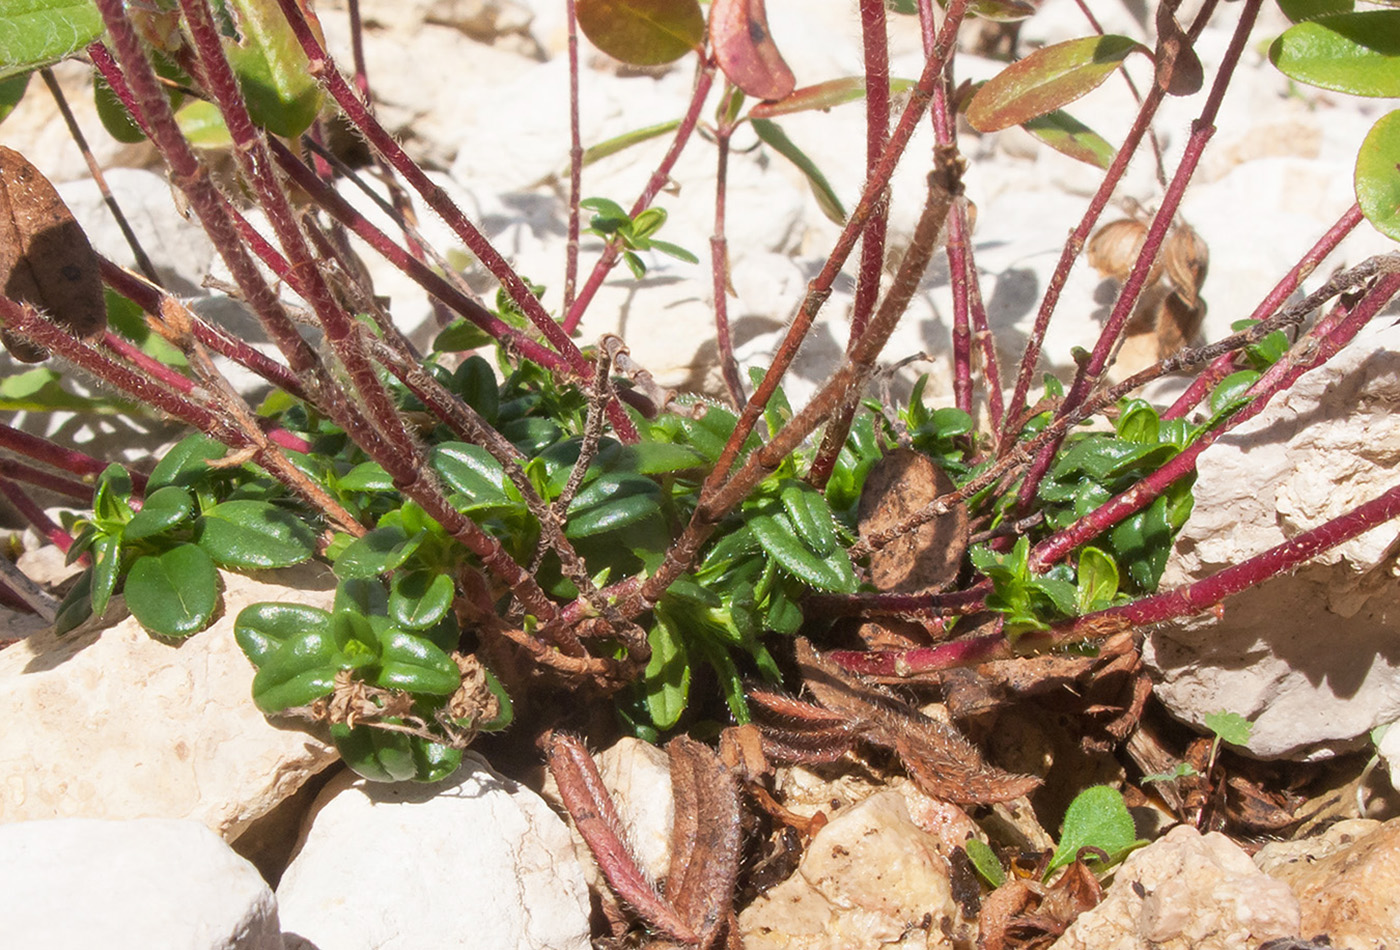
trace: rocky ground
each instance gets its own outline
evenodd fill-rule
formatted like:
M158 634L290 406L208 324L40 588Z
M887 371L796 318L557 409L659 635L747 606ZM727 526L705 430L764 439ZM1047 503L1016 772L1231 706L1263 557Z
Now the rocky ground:
M779 770L768 791L791 820L752 855L735 930L749 948L969 947L1030 947L1176 950L1322 944L1366 950L1400 947L1400 728L1374 743L1372 731L1400 718L1400 606L1393 524L1231 601L1226 612L1150 630L1142 654L1154 687L1146 727L1121 757L1088 747L1051 703L1013 708L982 741L997 764L1044 779L1035 795L971 810L932 799L879 756ZM538 754L492 745L439 786L374 786L337 767L331 747L268 722L248 701L252 670L231 637L238 607L292 590L306 603L327 603L334 580L312 569L225 580L223 618L176 649L150 639L131 618L57 639L29 618L9 616L0 674L10 720L0 737L0 899L15 946L162 946L269 948L586 947L618 912L585 848L552 805ZM366 61L380 115L508 257L558 305L568 152L563 4L541 0L366 2ZM1201 457L1194 513L1168 565L1164 586L1184 584L1274 545L1390 487L1400 448L1398 331L1381 319L1335 361ZM1351 203L1351 159L1370 124L1390 106L1291 88L1253 46L1224 106L1217 135L1181 212L1210 248L1205 338L1222 337ZM995 916L959 850L969 836L1028 851L1051 848L1059 828L1040 824L1088 784L1119 784L1200 751L1206 717L1226 709L1254 723L1249 741L1226 758L1229 790L1212 806L1166 785L1131 785L1127 800L1148 846L1132 854L1109 881L1103 901L1074 920L1066 889L1024 882ZM962 137L990 318L1004 359L1018 357L1042 290L1098 174L1014 131ZM736 156L729 184L734 327L743 363L765 366L776 337L836 234L791 166L757 152ZM585 340L616 331L664 385L718 394L708 269L656 257L645 280L611 277L581 327ZM178 215L145 147L112 143L92 116L86 70L69 63L58 71L115 192L159 270L207 313L235 306L202 283L217 268L201 231ZM626 739L597 756L631 843L652 879L666 879L671 861L672 784L664 751ZM130 259L78 154L37 87L0 133L50 176L96 245L118 262ZM582 132L586 144L677 116L690 87L686 68L635 76L586 48ZM801 85L861 71L852 5L769 0L770 23ZM864 177L862 115L853 105L784 122L849 203ZM926 354L934 404L948 397L949 277L928 276L888 354ZM704 254L711 229L714 152L696 147L676 169L666 239ZM1076 267L1046 348L1047 370L1071 369L1070 347L1091 341L1111 299L1090 267ZM163 426L20 412L12 424L110 451L147 451L171 435ZM603 160L587 170L583 192L629 202L665 147L662 139ZM803 351L790 392L799 401L823 378L846 340L847 284L826 309L835 317ZM420 341L435 331L428 303L393 270L372 265L377 289ZM1072 2L1049 0L1021 32L1022 44L1053 42L1085 33ZM1158 127L1168 170L1178 158L1199 98L1171 102ZM1101 131L1126 126L1133 101L1110 81L1084 107ZM891 245L901 247L917 212L918 167L896 182ZM918 32L896 17L891 52L895 75L918 74ZM1152 207L1161 191L1147 161L1132 170L1116 199ZM1394 247L1364 225L1338 252L1339 267ZM63 571L29 539L18 565L41 582L59 582ZM1099 11L1107 31L1148 36L1136 4ZM333 3L319 7L333 51L347 48L346 21ZM1210 807L1231 835L1175 823L1173 814ZM1197 48L1210 69L1228 34L1208 28ZM448 232L425 215L425 236L449 248ZM1257 31L1260 44L1283 27L1274 10Z

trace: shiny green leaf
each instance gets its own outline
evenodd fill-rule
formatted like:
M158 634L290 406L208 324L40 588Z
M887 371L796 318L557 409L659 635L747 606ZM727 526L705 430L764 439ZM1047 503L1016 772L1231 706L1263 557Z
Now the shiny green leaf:
M655 622L648 636L648 641L652 651L643 679L643 685L647 707L655 726L662 731L671 728L676 724L687 706L691 675L688 653L680 632L663 610L656 610Z
M389 615L396 623L413 630L421 630L431 627L448 614L455 596L455 588L449 575L427 571L414 571L396 575L392 582L388 605Z
M132 565L125 580L124 592L129 609L142 626L153 633L170 638L184 638L199 632L207 626L217 606L218 596L218 573L211 558L196 545L186 543L160 554L140 557Z
M234 500L221 503L206 511L200 523L197 543L221 566L243 570L282 568L301 563L309 558L316 550L316 534L310 526L295 514L268 502L251 500Z
M299 604L262 602L250 605L241 611L235 621L234 634L236 642L256 667L260 667L287 642L309 631L322 631L327 629L331 614L318 608Z
M0 80L49 65L76 53L101 36L105 28L99 13L91 0L0 0Z
M276 713L288 708L305 706L329 694L333 688L336 672L350 665L335 648L327 625L304 629L286 641L264 660L254 677L252 693L255 704L265 713Z
M1022 123L1024 129L1033 136L1060 153L1077 160L1107 170L1116 155L1116 149L1090 128L1062 110L1057 110L1032 118Z
M296 39L277 0L225 0L238 35L225 40L225 50L236 74L249 111L255 123L278 135L295 138L309 127L321 108L323 93L300 44Z
M1296 81L1334 91L1369 97L1400 97L1400 10L1371 10L1329 16L1297 24L1286 31L1270 46L1269 57L1279 70Z
M413 694L451 695L461 684L460 671L451 657L425 637L402 630L394 630L383 645L380 661L380 671L374 682L381 688L402 690Z
M1372 128L1359 149L1355 168L1354 185L1358 203L1366 217L1376 229L1394 240L1400 241L1400 109L1382 117ZM1395 67L1400 70L1400 60Z
M176 486L166 486L148 494L142 507L125 527L124 536L127 541L135 541L165 532L188 519L193 512L193 500L186 489Z

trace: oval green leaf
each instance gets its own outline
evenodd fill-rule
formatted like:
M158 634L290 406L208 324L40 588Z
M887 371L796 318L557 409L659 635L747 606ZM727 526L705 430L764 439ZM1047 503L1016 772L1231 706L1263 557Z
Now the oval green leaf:
M380 671L375 684L384 689L399 689L413 694L450 695L461 685L461 674L455 662L440 648L425 637L397 629L388 638L382 650Z
M813 588L840 593L853 593L858 585L848 558L843 551L836 551L827 559L819 557L809 550L797 536L794 528L786 516L781 515L754 515L747 522L764 549L784 570Z
M641 66L658 65L672 62L701 47L704 37L705 21L697 0L577 0L576 12L579 25L587 38L603 52L625 63Z
M1355 170L1354 185L1358 203L1364 215L1382 233L1400 242L1400 109L1381 118L1369 132L1358 153Z
M1108 854L1110 863L1114 863L1137 844L1134 823L1121 794L1110 786L1092 786L1076 796L1067 809L1061 839L1047 869L1047 874L1074 861L1082 847L1099 848Z
M291 566L307 560L315 551L316 536L312 528L294 514L267 502L252 500L236 500L222 503L206 511L201 521L197 542L219 565L242 570L269 569Z
M967 113L968 120L978 131L991 132L1010 127L1047 114L1083 96L1101 84L1129 54L1135 51L1148 53L1147 48L1127 37L1108 35L1071 40L1040 49L1008 67L983 85L970 102Z
M332 723L331 728L332 740L345 763L355 772L368 780L378 782L393 782L413 780L418 776L418 767L413 755L412 742L414 738L402 733L359 725L351 727L343 723Z
M254 702L263 713L276 713L288 708L306 705L330 693L334 686L335 674L347 664L335 648L327 625L306 629L286 642L267 658L254 677L252 691Z
M449 575L427 571L415 571L397 575L392 582L388 606L390 617L401 626L415 630L424 630L434 625L445 616L451 607L455 594L455 588Z
M264 602L250 605L241 611L235 621L234 634L236 642L256 667L260 667L287 642L310 631L324 631L330 619L330 614L318 608L297 604Z
M1027 132L1053 149L1069 157L1106 170L1116 156L1116 149L1090 128L1060 109L1026 121L1023 125Z
M225 51L236 74L253 122L278 135L295 138L308 129L321 108L323 93L320 85L312 74L306 54L293 33L277 0L225 0L239 34L237 38L225 40ZM306 7L306 0L299 0L299 6ZM308 16L311 23L316 24L315 16Z
M188 518L193 513L193 500L185 489L175 486L168 486L149 493L141 510L135 514L125 528L124 536L129 541L138 540L159 534L176 526Z
M124 591L128 607L141 625L152 633L171 638L184 638L203 630L212 618L218 600L218 575L213 562L207 554L194 544L182 544L160 555L141 557L135 561L127 575Z
M1329 16L1295 25L1274 41L1269 50L1269 58L1279 70L1294 80L1329 90L1370 97L1400 97L1400 10L1374 10Z

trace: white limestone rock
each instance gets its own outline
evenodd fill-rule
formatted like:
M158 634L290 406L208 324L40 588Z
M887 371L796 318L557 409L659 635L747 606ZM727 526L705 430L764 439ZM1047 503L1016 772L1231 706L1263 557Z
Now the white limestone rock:
M589 899L582 868L575 859L566 825L534 793L494 773L481 757L468 753L456 775L434 785L370 783L348 772L335 777L321 793L303 829L301 847L279 883L277 897L288 950L450 950L512 948L523 950L586 950L589 945Z
M5 946L53 950L151 950L156 947L189 950L283 950L274 896L255 868L198 821L147 818L119 821L74 818L0 825L0 890Z
M913 823L900 792L880 792L845 810L816 834L793 875L764 894L740 914L739 924L744 946L752 950L871 950L893 947L951 950L953 944L947 934L958 911L951 893L949 863L939 852L939 841Z
M177 644L153 640L132 617L104 629L73 631L61 639L48 630L0 652L0 693L6 697L7 724L0 737L0 823L66 817L121 819L147 817L195 819L230 841L336 758L334 749L295 727L275 727L253 704L250 693L254 669L232 637L234 620L244 605L264 601L296 602L328 609L334 581L323 568L308 567L248 576L223 574L222 613L209 629Z
M1275 938L1298 936L1300 905L1288 886L1260 872L1243 850L1218 832L1202 835L1192 826L1178 826L1154 843L1130 855L1120 867L1103 902L1077 919L1050 950L1247 950Z
M1157 695L1177 718L1201 726L1206 715L1226 709L1255 722L1248 750L1259 757L1315 758L1360 745L1372 727L1400 718L1400 658L1393 648L1400 631L1400 588L1395 583L1394 543L1400 531L1390 522L1325 553L1309 565L1226 600L1222 619L1203 614L1158 627L1149 634L1144 657L1158 679ZM1266 550L1378 496L1393 485L1400 452L1400 361L1392 319L1380 318L1325 367L1305 376L1264 411L1201 454L1194 494L1197 506L1178 540L1163 580L1164 589L1185 585Z

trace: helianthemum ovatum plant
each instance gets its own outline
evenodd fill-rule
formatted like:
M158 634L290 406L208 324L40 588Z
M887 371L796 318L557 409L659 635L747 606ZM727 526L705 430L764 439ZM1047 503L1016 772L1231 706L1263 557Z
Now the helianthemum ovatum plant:
M568 0L574 112L589 86L578 73L578 30L605 53L636 66L680 62L696 77L676 120L607 142L573 142L562 297L520 275L382 127L351 74L328 54L310 0L0 1L0 95L16 102L31 75L66 57L91 63L102 117L114 135L150 139L187 213L203 225L239 298L276 348L271 357L192 309L149 269L123 269L92 251L41 172L16 152L0 150L0 250L3 339L17 359L46 362L5 396L53 405L72 375L96 379L103 394L69 408L156 414L191 430L151 465L119 466L5 425L0 490L42 533L88 567L55 613L68 630L121 595L151 634L174 640L198 632L218 613L219 570L260 570L322 560L338 578L332 609L264 602L239 613L234 634L257 670L253 699L268 715L299 715L327 729L352 767L374 780L435 779L451 771L477 732L502 728L541 694L613 699L626 727L652 739L710 716L748 722L750 684L781 681L798 632L822 650L834 617L897 618L918 628L830 658L847 672L893 677L1060 647L1209 607L1397 514L1400 487L1289 543L1179 591L1156 590L1173 537L1189 516L1198 454L1342 347L1400 291L1400 269L1387 257L1341 272L1301 302L1293 294L1350 229L1366 225L1400 238L1400 121L1381 118L1356 159L1357 203L1228 338L1171 353L1112 387L1104 374L1177 223L1175 217L1263 0L1207 4L1181 24L1171 2L1155 6L1157 45L1093 34L1032 52L974 90L959 78L958 37L976 17L1015 19L1035 11L1017 0L859 0L865 72L798 89L758 5L735 0L659 0L647 5ZM1018 368L999 366L973 264L956 121L987 131L1018 125L1102 172L1101 185L1065 245ZM697 399L659 386L617 337L580 341L574 331L619 261L640 278L655 254L699 260L666 238L666 213L655 203L684 149L711 151L721 172L709 258L723 398ZM724 172L739 128L808 177L817 203L842 228L767 370L746 378L734 357L728 320ZM1122 289L1098 340L1085 340L1072 379L1037 381L1036 366L1058 295L1164 98L1208 90L1182 158L1119 263ZM1316 13L1293 0L1285 9L1297 22L1269 53L1297 81L1364 96L1400 95L1392 9ZM408 230L386 234L332 188L346 170L322 156L332 122L352 127L384 171L438 215L499 286L489 307ZM890 338L935 256L954 274L951 405L927 406L922 381L903 405L882 405L871 386ZM783 132L784 115L861 100L867 113L867 175L848 209L818 165ZM428 353L410 344L351 258L347 233L426 289L447 319ZM855 282L848 347L809 402L789 406L780 384L842 275ZM581 193L583 162L656 136L670 141L664 159L631 204ZM1130 127L1093 129L1065 110L1134 56L1151 60L1155 76ZM900 162L928 165L918 224L886 276L887 185ZM890 81L885 37L890 15L920 18L926 63L915 80ZM1209 19L1229 23L1233 40L1214 74L1204 71L1191 46ZM1133 397L1142 384L1175 370L1196 374L1186 395L1166 409ZM37 485L92 513L56 524L31 497ZM259 377L269 394L251 406L218 368L233 363ZM225 141L236 174L212 177L203 146ZM1194 305L1190 260L1170 273L1180 307ZM938 142L931 159L905 148L926 121ZM49 608L16 581L3 587L6 602ZM250 203L267 221L268 240L248 225ZM581 260L580 234L602 243L592 261ZM278 285L294 290L305 310L289 311Z

